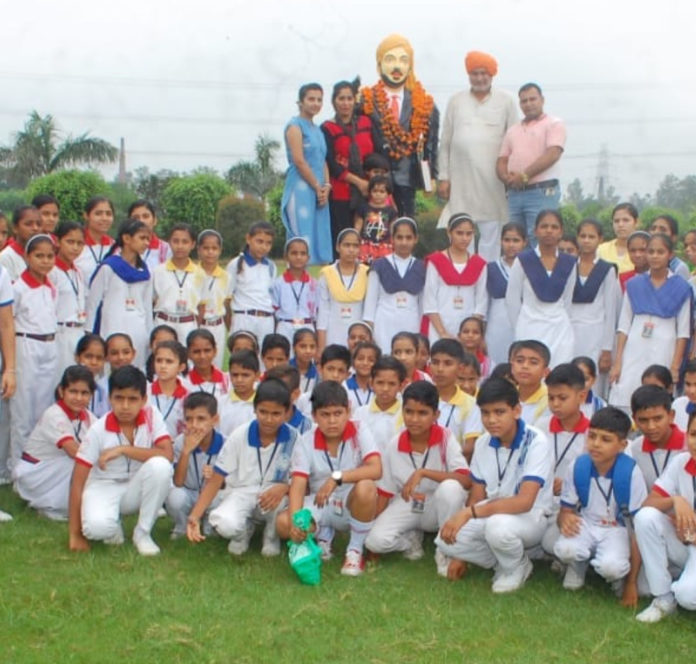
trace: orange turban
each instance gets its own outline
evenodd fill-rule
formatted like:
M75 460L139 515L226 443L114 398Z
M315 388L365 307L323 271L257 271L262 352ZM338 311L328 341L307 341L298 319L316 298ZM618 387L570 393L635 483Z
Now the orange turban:
M404 48L410 59L410 68L405 85L408 89L412 88L413 82L415 80L414 67L414 54L413 49L408 39L401 35L397 34L391 34L381 41L377 48L376 55L378 71L382 60L388 51L399 47Z
M480 69L485 69L489 76L494 77L497 73L498 69L496 60L491 55L477 51L472 51L466 54L465 63L467 73L471 73L473 70Z

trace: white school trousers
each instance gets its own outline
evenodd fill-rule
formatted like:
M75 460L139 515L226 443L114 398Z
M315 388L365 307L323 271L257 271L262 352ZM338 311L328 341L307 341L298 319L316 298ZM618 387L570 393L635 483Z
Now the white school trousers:
M411 501L407 502L399 495L395 495L389 505L377 518L365 542L365 546L375 553L387 553L407 550L411 543L404 535L410 531L436 532L450 517L463 507L467 495L461 484L455 480L447 479L439 484L435 492L426 498L423 513L413 512Z
M13 470L14 487L21 498L28 502L30 507L39 511L49 518L62 521L67 520L70 485L75 462L66 453L62 456L40 461L36 463L32 463L23 459L19 460Z
M232 321L231 332L235 332L241 330L252 332L256 337L260 348L265 336L274 332L275 320L273 315L266 317L263 316L249 315L242 313L233 313Z
M476 220L475 222L479 232L479 236L477 253L488 262L497 260L501 254L501 234L502 222L494 220L492 221Z
M580 533L572 538L561 535L554 546L554 553L562 563L582 562L589 561L597 573L607 581L611 582L621 579L627 575L630 569L630 544L628 532L624 526L602 526L588 523L585 519L581 519Z
M168 514L174 522L173 533L186 534L188 517L192 509L200 496L200 491L183 487L173 486L170 490L165 503L165 507ZM206 511L206 515L221 502L224 493L220 490L211 503Z
M118 532L120 525L120 516L139 512L137 526L149 534L156 520L158 511L164 503L171 485L173 474L173 467L170 461L163 456L155 456L147 460L128 481L121 481L102 479L88 480L83 491L82 502L82 532L87 539L102 540L114 537Z
M252 486L229 489L226 493L217 507L211 511L208 519L210 524L223 538L242 543L248 542L248 535L247 528L249 524L265 524L264 541L278 539L275 527L275 522L277 514L287 507L287 497L283 498L275 510L263 511L258 504L260 489Z
M667 515L653 507L642 507L634 518L636 537L642 559L643 566L651 594L656 597L672 591L678 604L687 610L696 610L696 546L685 544L678 539L674 526ZM674 582L670 567L680 572Z
M214 324L204 321L200 328L209 330L215 339L216 349L216 354L214 363L216 367L220 369L224 372L227 368L223 366L224 356L226 348L227 336L227 330L223 319L218 323ZM219 320L217 317L211 320Z
M77 344L85 333L84 327L70 327L63 325L58 325L55 339L58 357L55 384L58 385L66 368L77 363L75 357Z
M540 509L520 514L497 514L489 517L469 520L459 531L453 544L445 544L439 535L435 541L438 548L448 557L473 563L487 569L495 567L504 574L509 574L516 570L523 562L526 549L536 546L540 543L546 524L546 517Z

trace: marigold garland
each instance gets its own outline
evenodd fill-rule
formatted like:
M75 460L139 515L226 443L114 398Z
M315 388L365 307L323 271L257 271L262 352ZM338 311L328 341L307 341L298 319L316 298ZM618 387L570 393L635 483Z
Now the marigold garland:
M429 129L429 121L434 105L433 97L427 93L419 81L415 81L411 90L413 111L411 117L409 130L404 129L393 116L389 106L388 94L384 82L380 80L375 86L363 88L362 93L364 114L371 115L377 110L382 132L389 146L389 153L391 158L397 160L411 155L417 147L421 139L425 140Z

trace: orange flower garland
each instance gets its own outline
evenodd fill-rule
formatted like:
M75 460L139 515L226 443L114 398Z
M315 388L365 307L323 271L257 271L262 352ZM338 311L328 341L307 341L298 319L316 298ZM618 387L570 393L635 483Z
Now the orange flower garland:
M379 81L375 86L363 88L362 93L364 113L371 116L376 110L380 119L380 125L384 136L389 146L389 153L391 158L397 160L411 155L428 133L430 116L434 107L433 97L427 93L419 81L415 81L411 90L413 111L411 116L410 129L406 131L393 116L389 106L387 90L383 81Z

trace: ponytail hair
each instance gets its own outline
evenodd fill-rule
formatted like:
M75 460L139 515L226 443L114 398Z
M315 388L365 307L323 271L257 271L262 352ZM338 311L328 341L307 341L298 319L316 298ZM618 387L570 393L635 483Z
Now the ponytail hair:
M123 241L123 237L127 235L132 237L134 235L139 231L144 229L150 232L149 227L143 222L137 219L129 218L122 222L119 226L115 242L112 245L104 258L104 260L115 253L117 249L122 249L124 245ZM143 269L145 264L140 256L136 255L135 265L137 269Z
M248 231L247 235L252 237L259 234L265 234L270 235L273 239L275 236L275 229L272 224L266 221L257 221L252 224ZM242 273L244 266L243 254L249 250L248 243L245 243L244 247L237 260L237 275Z

